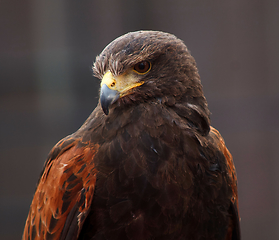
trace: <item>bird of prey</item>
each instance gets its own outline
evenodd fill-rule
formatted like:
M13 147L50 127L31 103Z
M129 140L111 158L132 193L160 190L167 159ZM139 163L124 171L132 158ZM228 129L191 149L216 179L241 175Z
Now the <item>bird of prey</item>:
M182 40L171 34L158 31L138 31L125 34L111 42L96 58L93 68L95 76L101 79L99 104L85 122L77 131L58 142L51 151L46 161L38 183L26 222L22 239L40 239L145 240L240 240L240 235L236 173L232 157L218 131L210 125L210 113L204 96L196 63Z

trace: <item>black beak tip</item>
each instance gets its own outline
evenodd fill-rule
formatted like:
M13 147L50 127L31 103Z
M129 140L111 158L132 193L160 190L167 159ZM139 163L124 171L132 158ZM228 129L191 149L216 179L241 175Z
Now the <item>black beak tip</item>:
M114 103L119 97L119 92L115 90L110 89L106 84L103 84L101 88L100 99L102 109L106 116L109 112L109 109L110 105Z
M102 105L102 109L105 115L108 115L109 111L108 108L104 108Z
M109 104L107 104L107 101L103 100L103 102L101 97L101 105L102 109L106 116L107 114L108 116L109 110Z

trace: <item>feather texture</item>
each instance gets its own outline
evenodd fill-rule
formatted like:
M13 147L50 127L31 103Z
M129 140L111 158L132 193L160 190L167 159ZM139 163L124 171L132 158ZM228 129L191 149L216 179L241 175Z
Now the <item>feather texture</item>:
M124 74L137 63L145 60L150 62L152 67L148 73L139 76L139 81L145 82L121 97L111 105L108 116L103 113L100 103L78 131L62 140L53 148L46 162L32 202L23 235L23 239L36 239L149 240L175 239L208 240L240 240L240 233L238 207L237 180L233 160L219 132L210 125L210 118L207 103L203 93L195 61L182 41L170 34L153 31L139 31L122 36L110 43L96 59L93 69L96 76L100 78L109 70L115 76Z

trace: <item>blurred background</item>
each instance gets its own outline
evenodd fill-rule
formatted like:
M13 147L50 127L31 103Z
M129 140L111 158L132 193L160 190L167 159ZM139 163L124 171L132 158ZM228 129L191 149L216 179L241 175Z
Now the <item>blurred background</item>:
M111 41L124 33L142 29L163 30L174 34L184 40L197 62L205 92L211 112L212 125L219 129L225 139L227 146L233 155L237 170L239 185L239 202L243 240L279 239L279 164L278 160L279 108L279 0L237 0L233 1L175 0L151 0L133 1L129 0L107 1L90 1L54 0L42 1L31 0L21 1L12 0L0 2L0 239L11 240L20 239L38 177L48 153L55 143L65 136L77 130L96 106L98 99L99 80L92 77L91 67L96 55Z

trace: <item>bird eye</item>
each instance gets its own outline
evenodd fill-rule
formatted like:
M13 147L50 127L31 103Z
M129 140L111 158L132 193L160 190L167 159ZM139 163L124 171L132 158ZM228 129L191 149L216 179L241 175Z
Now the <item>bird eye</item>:
M151 68L151 63L148 61L144 61L137 63L134 67L134 69L137 73L144 74L148 72Z

